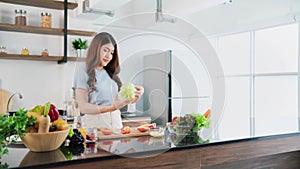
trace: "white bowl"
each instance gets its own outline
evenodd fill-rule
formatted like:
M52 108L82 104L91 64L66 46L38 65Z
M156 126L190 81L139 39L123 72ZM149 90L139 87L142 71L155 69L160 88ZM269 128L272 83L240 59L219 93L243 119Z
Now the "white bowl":
M160 137L164 136L164 128L160 127L159 128L149 129L149 132L150 136L155 137Z

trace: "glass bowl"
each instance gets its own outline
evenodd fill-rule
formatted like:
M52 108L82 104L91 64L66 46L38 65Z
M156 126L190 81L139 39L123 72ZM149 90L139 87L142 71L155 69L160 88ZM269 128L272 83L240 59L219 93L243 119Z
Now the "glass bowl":
M149 132L150 136L155 137L163 137L164 135L164 128L161 127L157 127L159 128L149 129Z

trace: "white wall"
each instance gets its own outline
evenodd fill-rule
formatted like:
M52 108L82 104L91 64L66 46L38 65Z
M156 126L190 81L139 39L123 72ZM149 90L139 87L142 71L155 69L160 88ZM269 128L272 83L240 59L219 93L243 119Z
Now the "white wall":
M39 104L43 104L50 101L60 108L62 109L65 92L70 89L73 76L73 72L77 62L69 62L66 64L58 64L54 61L36 61L14 60L10 60L0 59L0 74L1 88L5 89L12 93L19 92L23 94L24 99L20 101L14 98L15 103L12 109L13 111L20 107L24 107L30 109ZM49 51L49 55L56 56L63 56L63 36L56 36L24 33L0 31L0 45L6 46L8 54L20 54L22 47L27 47L32 55L40 55L43 48L47 48ZM27 25L34 26L40 26L40 12L50 12L52 15L52 28L63 28L63 13L59 10L55 10L3 3L0 3L0 22L5 23L14 24L14 9L23 9L27 11ZM70 10L69 23L69 28L72 29L88 30L92 31L94 28L92 25L92 21L80 20L72 18L72 13ZM71 46L71 41L80 36L68 36L68 56L76 56ZM90 40L92 37L82 37L80 38Z

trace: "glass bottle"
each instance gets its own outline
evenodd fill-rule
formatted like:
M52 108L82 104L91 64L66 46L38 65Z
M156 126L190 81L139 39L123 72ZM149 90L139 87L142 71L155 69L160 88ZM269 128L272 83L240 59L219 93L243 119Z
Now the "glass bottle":
M21 51L21 55L29 55L29 51L25 46Z
M51 17L51 13L46 12L42 12L41 15L41 27L47 28L51 28L52 24Z
M0 46L0 54L7 54L7 51L5 46Z
M41 55L45 57L45 56L49 56L49 54L48 49L44 48L41 54Z
M72 115L74 120L74 124L75 128L81 128L82 126L82 120L80 116L80 112L77 101L76 100L75 93L75 89L73 89L72 105Z
M21 25L25 26L26 24L26 14L27 14L26 10L16 9L15 12L15 24L17 25Z

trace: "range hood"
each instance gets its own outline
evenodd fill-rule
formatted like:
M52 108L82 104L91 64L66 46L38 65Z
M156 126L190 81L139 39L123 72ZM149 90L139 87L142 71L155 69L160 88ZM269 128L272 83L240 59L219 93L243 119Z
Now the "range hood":
M93 0L78 0L78 6L75 13L74 13L76 18L88 20L93 20L98 19L98 18L103 16L108 17L113 17L114 15L114 14L113 10L109 8L110 9L99 9L96 4L100 2L101 1Z
M82 3L82 13L90 13L98 15L106 15L112 17L114 16L114 12L112 11L99 9L91 8L90 5L90 1L88 0L84 0Z

